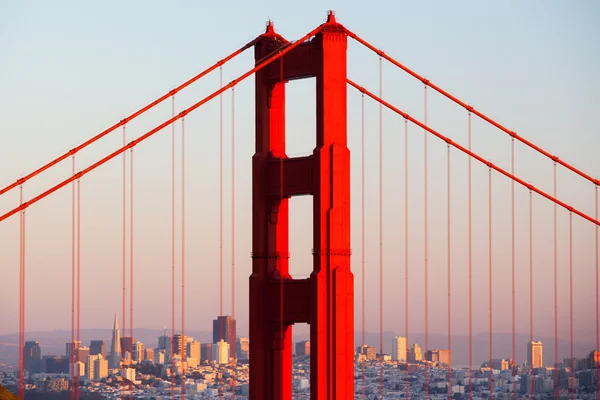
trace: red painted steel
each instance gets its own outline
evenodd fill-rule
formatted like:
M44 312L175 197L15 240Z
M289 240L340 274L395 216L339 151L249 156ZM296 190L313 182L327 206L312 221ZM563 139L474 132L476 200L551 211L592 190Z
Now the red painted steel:
M589 181L600 186L600 180L593 177L576 168L568 163L561 160L556 156L548 152L500 124L469 105L460 100L423 77L386 54L352 32L346 29L347 35L371 50L388 61L422 82L447 98L499 129L533 149Z
M274 65L256 74L256 152L253 159L253 270L250 279L250 400L291 400L291 326L296 322L310 323L311 369L311 398L319 400L330 399L347 399L353 397L353 306L353 276L350 270L350 238L349 153L346 140L346 56L347 40L344 27L336 22L332 12L314 40L300 45L281 63L277 72ZM288 232L288 195L282 187L279 194L269 192L273 177L267 173L271 161L277 161L282 169L287 165L285 150L285 81L316 76L317 116L316 146L312 156L311 192L313 196L314 234L314 269L309 279L295 280L289 275ZM266 31L255 45L255 59L259 60L273 51L289 48L288 42L274 31L270 22ZM305 303L307 312L293 312L292 308L299 308L293 303ZM277 294L282 289L295 295ZM282 179L286 172L280 172L278 178Z
M552 196L503 169L497 166L464 147L456 143L447 137L427 126L406 113L377 96L363 87L360 86L351 80L347 79L348 84L349 84L385 106L405 118L437 137L465 153L471 158L475 159L483 164L536 193L541 196L549 200L596 225L600 225L600 221L586 214L571 206ZM3 219L0 216L0 221Z

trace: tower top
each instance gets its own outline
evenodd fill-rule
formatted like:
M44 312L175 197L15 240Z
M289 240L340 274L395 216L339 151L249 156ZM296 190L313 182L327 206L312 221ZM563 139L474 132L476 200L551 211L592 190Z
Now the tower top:
M337 23L335 16L335 11L333 10L328 10L327 15L327 22L330 23Z
M115 313L114 321L113 330L117 330L119 329L118 318L117 313Z
M274 34L274 25L272 20L270 19L268 19L266 24L266 28L265 33L270 33Z

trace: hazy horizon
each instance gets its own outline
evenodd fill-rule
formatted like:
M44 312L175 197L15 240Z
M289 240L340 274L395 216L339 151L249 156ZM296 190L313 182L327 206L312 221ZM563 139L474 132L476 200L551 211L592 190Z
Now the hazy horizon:
M324 21L328 9L334 9L340 23L428 79L529 140L594 177L600 177L600 135L596 118L600 95L600 48L598 44L600 4L591 0L569 3L559 1L428 3L382 1L380 5L338 0L308 1L292 13L285 3L239 5L233 13L228 4L185 1L175 5L158 2L40 3L35 7L20 2L0 5L0 49L4 56L0 68L0 189L98 133L162 95L260 34L269 18L284 37L293 41ZM248 332L248 279L251 269L251 158L254 152L254 81L251 77L235 88L235 247L232 252L231 91L223 94L223 292L219 288L219 100L215 99L186 117L186 208L185 331L198 330L218 315L222 296L223 314L232 315L232 263L235 258L235 314L240 332ZM424 212L423 131L409 124L408 222L404 220L404 120L385 109L383 113L383 331L405 332L404 252L409 251L409 331L424 330ZM134 329L164 321L171 329L171 127L134 149ZM81 327L111 326L114 312L129 331L129 271L127 275L127 318L122 322L122 161L120 157L81 179ZM26 332L47 331L71 325L71 189L69 185L26 211ZM447 334L447 144L429 135L428 160L429 334ZM366 172L365 331L379 332L379 106L365 98ZM453 335L468 336L467 156L451 150L451 319ZM493 333L512 332L510 182L493 172L492 203ZM554 337L553 205L536 195L533 199L533 336ZM575 343L596 343L597 335L594 225L573 216L573 323ZM473 333L489 331L488 254L488 167L473 161ZM351 192L352 266L355 284L355 331L362 330L361 309L361 94L348 88L348 145L351 151ZM286 88L287 155L296 156L310 154L315 146L315 79L290 82ZM0 293L0 335L18 331L19 217L0 222L2 289ZM529 197L527 189L515 185L515 331L529 334ZM293 277L304 278L312 271L312 198L307 196L290 200L290 267ZM422 121L423 117L423 84L384 61L383 68L383 98ZM569 340L569 212L558 208L558 338ZM429 89L427 124L461 144L467 146L467 112ZM510 137L473 116L472 150L510 171ZM515 146L515 174L550 194L553 190L552 162L517 142ZM348 77L377 94L379 63L377 56L348 38ZM594 185L561 168L558 173L558 198L594 217ZM177 122L175 329L181 329L181 124ZM177 113L220 87L218 70L176 96L174 109ZM126 126L128 142L172 116L170 99ZM118 130L75 157L78 171L123 145L122 131ZM71 175L70 159L24 185L26 201ZM222 69L225 84L255 65L252 48ZM0 197L0 215L19 205L18 188ZM409 248L404 247L405 221L408 226Z

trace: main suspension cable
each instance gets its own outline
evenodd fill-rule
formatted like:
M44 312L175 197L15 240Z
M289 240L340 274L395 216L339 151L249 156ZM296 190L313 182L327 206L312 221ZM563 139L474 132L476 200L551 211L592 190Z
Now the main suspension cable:
M444 96L502 131L540 153L549 158L582 177L597 185L600 184L600 180L588 175L582 171L563 161L524 138L493 120L471 106L465 103L418 74L386 54L352 32L346 29L347 35L354 39L380 56L422 82Z
M424 129L435 136L444 141L494 170L511 179L541 196L555 203L573 213L597 225L600 225L600 221L595 219L573 207L561 201L503 169L495 165L489 161L453 141L449 138L445 136L392 105L349 79L347 79L347 83L354 87L358 90L366 94L373 99L381 103L391 110L409 120L416 125ZM3 219L0 216L0 221Z
M80 171L76 175L66 179L35 197L6 213L0 216L0 222L21 211L27 208L72 182L78 177L82 177L102 165L116 157L127 150L146 140L169 125L205 104L225 91L241 82L256 72L260 70L272 62L282 57L308 39L312 37L323 29L322 24L304 36L286 47L266 60L246 72L226 85L212 93L168 120L162 123L126 145L116 150L95 163Z
M120 121L114 125L78 146L52 161L37 169L31 173L19 179L13 183L0 190L0 196L32 178L78 152L88 146L92 144L132 120L166 100L214 70L218 67L223 65L255 44L261 37L260 35L223 59L219 61L182 84L171 90L159 98Z

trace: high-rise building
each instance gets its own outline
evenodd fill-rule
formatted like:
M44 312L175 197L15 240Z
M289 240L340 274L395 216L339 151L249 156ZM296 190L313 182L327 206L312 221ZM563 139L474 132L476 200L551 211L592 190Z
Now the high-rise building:
M415 343L414 343L412 348L410 348L408 355L408 361L412 363L418 362L422 360L422 351L419 345Z
M98 354L102 355L102 357L106 359L106 349L105 342L102 340L92 340L90 343L90 355L98 355Z
M158 350L158 348L156 352L154 352L154 363L157 364L164 364L165 362L165 357L166 353L165 350Z
M180 356L184 359L186 348L185 344L186 342L186 338L180 334L175 334L173 338L173 349L174 355L176 355Z
M147 360L153 362L154 362L154 357L155 353L154 349L150 348L146 348L144 351L144 358L142 359Z
M230 316L218 316L217 319L213 320L213 343L218 343L221 339L228 343L232 352L235 353L236 331L236 321ZM235 358L235 354L230 355Z
M133 353L133 360L140 362L144 359L144 344L141 342L136 342L134 346Z
M213 360L213 347L214 347L212 343L202 343L201 346L201 361L205 361L209 362Z
M77 360L85 363L90 353L90 351L89 347L81 346L77 349Z
M127 352L131 353L130 354L130 358L133 358L132 354L135 350L136 348L135 343L135 338L133 337L121 337L121 351L123 355Z
M163 335L158 337L158 350L165 350L167 354L170 354L171 348L171 340L170 336L167 335L167 330L165 326Z
M218 343L216 343L212 346L213 354L213 360L218 364L226 364L229 362L230 354L230 348L228 343L221 339Z
M187 348L186 352L187 360L187 365L193 367L197 367L200 362L201 358L201 343L197 341L192 341L187 343Z
M401 361L405 362L407 359L407 338L400 336L395 336L392 341L392 360L397 361Z
M542 368L543 364L543 360L542 341L529 341L527 345L527 357L528 365L533 368Z
M118 368L121 360L121 346L120 333L117 314L115 313L114 323L112 337L111 341L110 358L110 368Z
M296 356L305 356L310 355L310 341L301 341L297 343L296 342L295 348L296 352Z
M65 356L48 355L44 355L42 358L41 368L42 372L50 374L52 373L57 374L65 373L69 373L70 358Z
M108 375L108 360L107 360L102 357L100 357L93 361L94 374L93 377L94 380L99 380L107 377Z
M37 341L26 341L23 351L24 363L24 369L32 373L37 373L41 372L41 349Z
M66 345L66 355L70 360L72 353L75 357L77 355L76 351L73 349L77 349L81 346L81 342L76 340L72 341L74 342L67 342Z
M426 359L431 362L436 362L443 363L449 365L450 361L450 354L449 350L446 350L435 349L431 350L428 350L426 354Z
M247 338L237 338L236 341L236 355L238 359L243 360L249 360L249 339Z
M368 345L364 345L359 348L359 353L363 354L365 356L366 360L376 360L377 358L377 352L376 348Z

